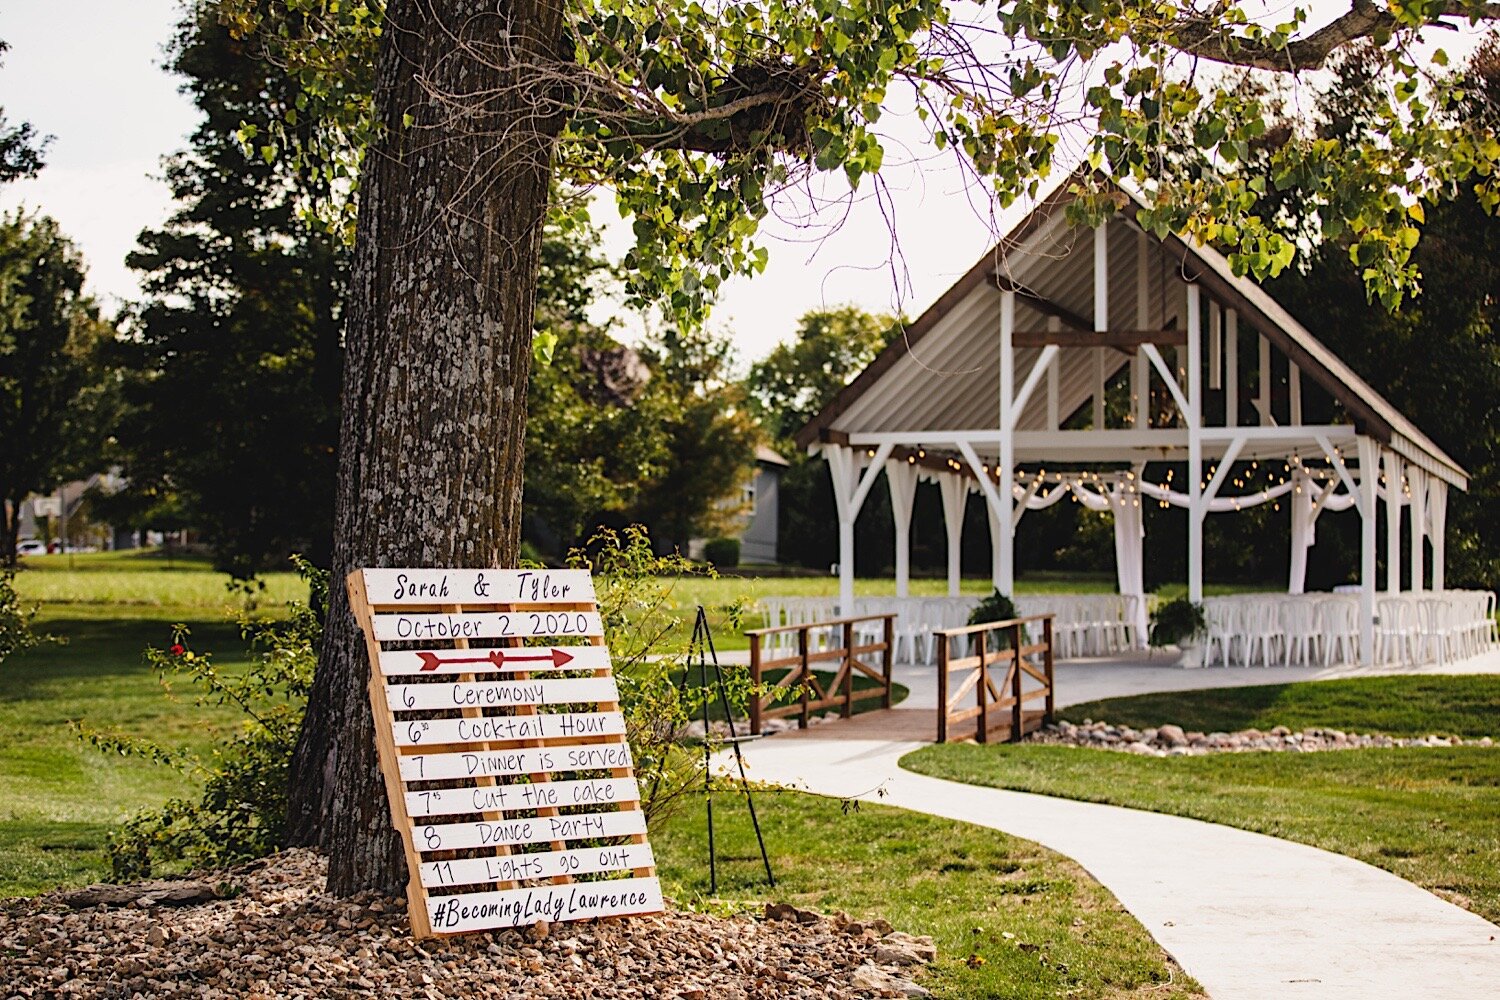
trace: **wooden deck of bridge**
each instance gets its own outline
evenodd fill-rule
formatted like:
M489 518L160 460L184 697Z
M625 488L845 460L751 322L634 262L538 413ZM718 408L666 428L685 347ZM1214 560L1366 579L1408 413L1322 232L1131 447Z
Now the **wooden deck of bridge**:
M793 728L776 735L775 739L918 741L935 743L937 722L935 709L914 709L893 708L865 712L848 718L814 725L805 730ZM1003 724L990 729L989 742L1004 742L1010 738L1009 725ZM1043 712L1026 712L1025 730L1029 732L1039 727ZM966 727L954 727L957 739L972 738L974 728L972 724Z

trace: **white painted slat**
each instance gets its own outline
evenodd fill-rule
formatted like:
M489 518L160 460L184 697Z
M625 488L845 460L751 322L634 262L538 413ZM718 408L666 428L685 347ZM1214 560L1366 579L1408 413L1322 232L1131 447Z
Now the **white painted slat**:
M393 723L395 743L399 746L458 744L537 739L573 739L578 737L620 735L625 732L624 720L619 711L586 713L542 713L496 717L401 721Z
M362 570L369 603L374 606L488 603L593 603L596 599L591 574L586 570L460 569L425 568L367 568Z
M406 792L404 796L409 814L414 817L602 805L640 801L638 783L632 778L608 778L529 783L493 784Z
M494 882L509 882L654 867L654 854L649 844L627 844L619 846L592 847L491 857L428 862L420 866L421 883L426 888Z
M653 877L545 886L427 898L428 914L434 931L443 934L534 924L540 919L552 922L587 919L593 917L656 913L664 909L659 882Z
M378 641L418 641L579 636L595 637L604 635L598 612L564 611L517 611L451 614L445 613L397 613L372 615L374 635Z
M401 756L399 760L400 775L403 781L446 780L474 777L499 777L523 774L550 773L584 770L602 770L633 767L628 743L586 744L556 744L546 747Z
M588 702L618 702L619 694L613 677L590 677L393 685L387 685L387 697L392 708L398 711L506 707L521 705L552 705Z
M559 816L550 816L445 824L413 824L413 845L418 851L425 852L522 844L541 843L636 835L646 833L644 811L630 810Z
M609 651L605 646L540 646L487 650L434 649L428 650L392 650L380 652L379 662L382 675L389 676L417 674L498 673L538 672L556 670L599 670L612 668Z

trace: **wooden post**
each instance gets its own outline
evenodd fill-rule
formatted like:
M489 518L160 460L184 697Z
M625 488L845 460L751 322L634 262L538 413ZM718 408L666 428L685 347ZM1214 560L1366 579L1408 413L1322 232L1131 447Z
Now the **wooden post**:
M799 655L799 666L800 706L799 728L806 730L809 726L809 698L808 691L810 676L808 659L809 631L807 626L802 626L798 633Z
M854 668L854 621L846 621L843 626L844 657L842 662L844 695L841 710L841 717L847 719L852 716Z
M884 649L882 655L883 694L881 703L883 709L890 709L892 705L891 690L893 678L894 620L895 616L889 614L884 617Z
M1046 710L1046 722L1050 724L1055 721L1055 677L1053 643L1053 615L1046 615L1043 620L1044 661L1047 689L1045 702Z
M950 641L948 636L938 633L937 638L939 644L938 655L938 698L937 743L946 743L948 736L948 704Z
M754 633L751 638L749 669L752 687L748 701L751 734L760 736L762 721L761 664L761 646L762 636Z
M346 582L351 612L361 624L370 666L370 673L367 688L373 710L375 737L393 825L401 840L406 859L408 874L407 896L409 925L415 938L422 939L434 936L429 914L423 902L425 895L420 876L421 856L411 840L412 823L406 807L405 792L397 763L399 758L391 723L394 717L387 699L385 682L379 667L381 647L369 625L372 615L363 572L356 569L347 575Z
M978 712L976 742L986 743L988 730L988 705L986 694L989 678L988 639L989 631L974 633L978 638L978 681L976 685Z
M1017 742L1021 739L1024 721L1022 695L1023 687L1022 682L1021 625L1017 622L1007 627L1011 638L1012 704L1012 721L1010 741Z

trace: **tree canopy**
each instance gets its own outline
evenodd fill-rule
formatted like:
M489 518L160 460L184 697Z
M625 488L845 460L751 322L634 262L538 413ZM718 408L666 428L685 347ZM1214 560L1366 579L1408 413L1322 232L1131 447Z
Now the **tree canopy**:
M105 451L106 429L100 419L112 389L103 358L114 333L113 327L101 320L95 303L82 292L85 270L81 257L53 219L16 212L0 218L0 441L0 505L7 519L0 537L0 562L14 565L21 503L31 493L47 490L96 462Z
M3 108L0 108L0 183L33 176L43 167L44 154L50 138L39 135L30 123L24 122L12 125L6 119ZM0 58L10 48L9 44L0 39Z
M1225 246L1236 270L1261 278L1280 273L1300 249L1256 209L1270 188L1293 194L1325 237L1347 236L1367 290L1392 306L1413 288L1419 272L1411 257L1427 206L1452 196L1467 182L1487 211L1500 199L1492 180L1500 149L1492 124L1461 112L1473 96L1446 67L1447 54L1421 48L1423 29L1478 24L1500 16L1500 7L1480 0L1440 0L1412 5L1359 0L1324 24L1299 7L1282 24L1262 24L1250 4L1120 1L1084 5L1038 1L951 4L940 0L804 0L758 4L661 4L636 0L579 0L563 5L560 33L524 53L503 34L454 40L467 56L508 71L507 85L560 127L557 169L565 180L611 186L637 237L625 265L632 291L690 318L699 315L725 279L761 269L768 253L755 239L769 199L822 173L841 173L852 190L880 180L892 111L919 120L921 133L999 206L1038 193L1054 171L1087 164L1101 173L1076 175L1073 214L1094 221L1123 206L1104 177L1130 181L1150 203L1141 221L1160 234L1175 232ZM392 29L380 0L217 0L220 13L236 32L295 69L303 86L293 101L245 124L241 137L264 155L310 162L356 191L365 148L383 128L368 94L346 84L353 68L368 66L381 33ZM1383 86L1367 95L1379 135L1328 136L1297 129L1268 157L1249 162L1282 97L1241 87L1246 72L1279 78L1293 91L1316 90L1315 71L1361 40L1383 69ZM400 126L435 150L483 98L454 90L404 110Z

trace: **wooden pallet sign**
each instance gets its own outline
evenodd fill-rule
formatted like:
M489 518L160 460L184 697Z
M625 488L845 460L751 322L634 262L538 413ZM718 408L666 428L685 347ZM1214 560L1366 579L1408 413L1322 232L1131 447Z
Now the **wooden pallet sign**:
M431 569L362 569L346 578L351 607L364 632L371 668L369 687L379 755L394 824L403 841L410 875L407 894L411 930L418 939L520 925L661 912L663 904L591 576L584 570Z

